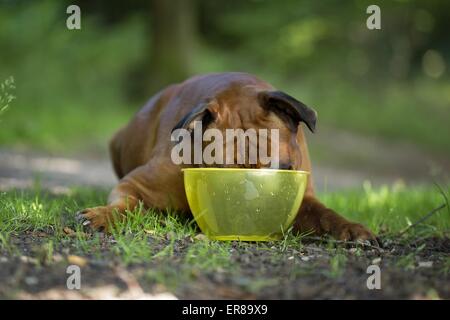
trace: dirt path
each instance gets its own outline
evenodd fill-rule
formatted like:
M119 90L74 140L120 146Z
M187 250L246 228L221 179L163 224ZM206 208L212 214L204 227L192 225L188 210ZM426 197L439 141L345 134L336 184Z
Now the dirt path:
M335 247L306 240L301 246L283 248L276 243L262 243L257 246L253 243L232 243L229 249L229 266L207 270L186 262L186 256L196 241L189 238L178 238L173 244L173 254L166 259L156 257L150 261L123 265L110 250L114 245L114 238L102 237L100 253L83 257L71 256L75 240L66 239L55 247L51 257L39 254L41 246L49 235L43 232L29 232L11 239L17 245L22 255L11 256L7 254L0 255L0 299L200 299L433 299L437 298L450 299L450 274L445 269L445 258L450 251L450 238L432 238L406 242L389 241L383 248L368 248L364 249L339 245ZM82 278L80 290L69 290L66 285L67 274L66 269L69 264L80 264ZM366 285L371 272L366 271L371 264L380 267L381 278L378 289L370 288ZM169 246L170 240L149 235L148 246Z
M408 184L419 183L431 184L435 181L449 181L450 158L427 153L411 145L387 142L376 138L360 136L341 131L324 129L320 134L308 136L308 140L313 156L313 177L317 190L326 191L360 187L365 180L370 180L373 185L391 184L397 181L402 181ZM93 186L110 187L117 181L106 153L94 156L81 157L49 156L48 154L0 149L0 190L15 188L30 188L37 180L43 188L47 188L57 193L66 191L69 186Z
M117 180L114 174L110 163L107 157L73 158L51 156L34 152L20 152L9 150L0 150L0 190L5 190L14 188L25 189L33 186L38 181L41 187L48 189L56 193L62 193L66 191L72 186L93 186L106 187L113 186Z

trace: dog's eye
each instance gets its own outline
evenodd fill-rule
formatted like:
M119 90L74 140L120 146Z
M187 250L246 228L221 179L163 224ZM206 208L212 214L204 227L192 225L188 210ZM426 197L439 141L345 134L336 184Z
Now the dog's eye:
M270 111L272 112L286 124L287 124L288 128L293 131L296 131L297 129L298 122L293 119L295 119L293 115L287 110L284 110L275 104L272 104L274 105L270 107Z

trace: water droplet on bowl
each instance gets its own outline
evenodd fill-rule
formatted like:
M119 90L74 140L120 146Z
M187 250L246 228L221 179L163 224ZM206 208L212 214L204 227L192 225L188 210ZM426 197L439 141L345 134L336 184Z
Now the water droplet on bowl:
M252 182L247 180L246 182L245 189L244 198L247 200L253 200L259 197L259 193L258 191Z

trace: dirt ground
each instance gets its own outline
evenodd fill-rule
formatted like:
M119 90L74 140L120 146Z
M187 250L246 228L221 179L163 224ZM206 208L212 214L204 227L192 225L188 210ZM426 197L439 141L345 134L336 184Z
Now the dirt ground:
M297 249L288 248L283 251L278 243L233 243L230 252L231 269L200 272L185 270L181 262L192 243L192 239L176 239L173 259L133 264L126 266L109 250L115 241L112 237L103 236L101 255L79 257L74 245L69 238L56 245L51 257L41 252L40 246L52 230L13 235L11 242L21 250L19 255L5 251L0 253L0 298L5 299L114 299L118 298L145 299L226 299L230 298L247 299L406 299L440 298L450 299L450 241L449 237L408 240L383 239L383 248L354 248L337 243L333 246L316 239L309 239ZM334 141L317 137L314 142L323 151L314 163L314 178L320 192L360 186L365 179L371 180L374 185L389 184L399 180L409 183L429 183L449 172L450 162L445 158L426 154L407 145L382 142L367 138L349 138L345 132L333 133ZM35 152L0 149L0 191L16 188L27 189L38 183L55 194L67 193L72 186L89 186L110 187L116 180L106 154L67 157L55 156ZM82 265L82 290L68 290L66 286L68 264ZM381 272L381 289L369 290L366 286L368 265L379 265ZM149 246L164 247L169 240L148 236ZM156 275L148 273L156 269Z
M383 248L368 247L364 249L337 244L331 247L315 239L307 240L300 249L280 251L276 244L233 243L231 247L230 263L234 268L207 272L190 272L186 278L182 260L187 250L192 243L192 239L178 239L175 244L173 256L169 262L156 259L151 262L134 264L125 267L108 249L114 242L111 236L105 236L102 241L102 252L100 256L79 257L71 255L71 241L61 243L56 247L51 260L38 252L39 245L46 237L45 231L14 237L12 242L20 248L21 256L10 256L4 252L0 259L0 298L41 299L233 299L431 299L435 298L450 299L450 275L444 258L450 255L450 238L430 238L404 243L385 240ZM69 263L80 264L82 279L80 290L68 290L66 286L66 269ZM366 268L370 265L379 265L381 273L381 289L369 290L366 285L369 275ZM149 246L165 246L168 240L155 239L149 236ZM166 281L149 277L149 271L158 270ZM407 262L404 257L412 257Z

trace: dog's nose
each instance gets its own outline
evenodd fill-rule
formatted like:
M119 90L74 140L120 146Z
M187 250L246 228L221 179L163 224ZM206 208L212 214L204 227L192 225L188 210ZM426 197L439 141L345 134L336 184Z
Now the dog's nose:
M279 165L279 169L286 170L292 170L293 168L292 164L290 163L280 163Z

